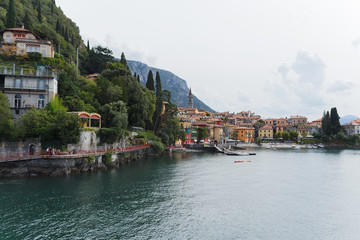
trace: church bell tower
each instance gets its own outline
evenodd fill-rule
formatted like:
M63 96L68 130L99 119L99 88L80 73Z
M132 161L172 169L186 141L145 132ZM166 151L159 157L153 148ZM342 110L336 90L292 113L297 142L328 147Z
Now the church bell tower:
M193 108L193 96L191 91L191 87L190 89L188 99L188 108Z

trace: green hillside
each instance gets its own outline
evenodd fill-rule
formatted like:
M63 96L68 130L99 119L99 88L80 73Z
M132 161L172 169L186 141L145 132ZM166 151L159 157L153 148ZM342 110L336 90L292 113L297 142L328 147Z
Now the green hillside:
M73 21L65 16L62 10L56 6L55 0L0 0L0 32L7 28L19 28L24 24L26 29L28 29L32 31L43 39L52 41L55 47L55 51L62 54L69 63L75 60L75 52L77 46L84 46L81 38L79 29ZM9 7L13 1L15 5L15 13L13 19L14 19L10 24L7 18Z

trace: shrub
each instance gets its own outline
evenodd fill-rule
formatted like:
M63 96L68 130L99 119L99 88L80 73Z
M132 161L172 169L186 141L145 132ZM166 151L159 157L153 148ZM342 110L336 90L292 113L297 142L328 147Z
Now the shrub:
M160 142L161 140L160 138L155 135L152 131L146 131L142 132L139 132L137 136L134 137L137 138L141 138L145 140L146 141L155 141Z
M96 162L95 161L95 155L89 155L89 156L84 158L85 162L89 163L88 164Z
M29 61L36 61L38 62L42 60L42 54L37 52L30 52L29 51L28 56Z
M150 146L156 153L162 153L165 149L165 147L163 143L159 141L153 141Z
M102 162L105 164L110 164L112 161L112 156L113 152L111 151L107 151L102 157Z

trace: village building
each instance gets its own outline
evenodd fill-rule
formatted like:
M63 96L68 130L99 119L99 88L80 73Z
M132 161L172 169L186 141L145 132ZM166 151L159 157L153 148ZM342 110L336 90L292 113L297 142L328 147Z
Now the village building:
M360 134L360 119L356 120L349 122L345 124L343 124L344 130L345 128L346 135L350 136L351 135Z
M290 119L292 126L298 125L302 125L307 124L307 117L302 116L298 116L299 115L295 116L291 116Z
M254 142L255 136L255 130L254 128L244 127L236 127L234 131L236 138L236 140L239 140L247 143Z
M0 66L0 89L8 98L10 105L10 107L13 117L17 118L32 108L44 108L49 102L52 99L58 94L58 78L56 73L48 71L48 67L44 66L38 65L35 71L20 69L16 68L15 63L11 69Z
M259 129L258 132L258 136L261 138L273 138L274 134L273 129L273 127L268 125L265 125Z
M48 66L38 64L32 68L25 69L19 65L18 68L15 64L9 65L0 65L0 89L8 98L12 114L14 118L18 118L32 108L43 108L58 94L58 77L56 73L51 70ZM33 53L34 52L42 54L42 56L51 58L54 57L54 49L51 42L42 40L38 36L26 29L22 28L11 28L1 32L4 41L1 44L1 50L11 47L15 48L16 50L15 54Z
M9 28L1 32L3 41L1 43L1 49L12 47L15 48L18 53L35 53L33 52L40 53L43 57L54 58L54 48L51 42L46 40L41 40L41 38L35 34L30 31L31 30L24 29L24 25L22 28Z

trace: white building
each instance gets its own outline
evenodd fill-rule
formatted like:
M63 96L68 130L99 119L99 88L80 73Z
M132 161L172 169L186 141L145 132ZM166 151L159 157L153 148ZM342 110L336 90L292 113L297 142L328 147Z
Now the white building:
M1 42L1 48L8 47L16 47L18 51L24 51L28 53L32 52L36 52L41 53L43 57L47 57L52 58L54 57L54 48L51 42L46 40L41 40L39 36L38 36L26 29L22 28L9 28L0 33L2 36L3 42Z
M11 70L0 66L0 91L4 92L9 99L10 107L13 116L17 118L23 114L28 110L32 108L44 108L47 104L58 92L58 82L56 74L48 71L46 66L37 66L33 73L32 70L16 69L15 63Z
M350 136L348 135L360 134L360 119L356 120L355 120L351 122L344 124L343 126L346 132L346 135Z

